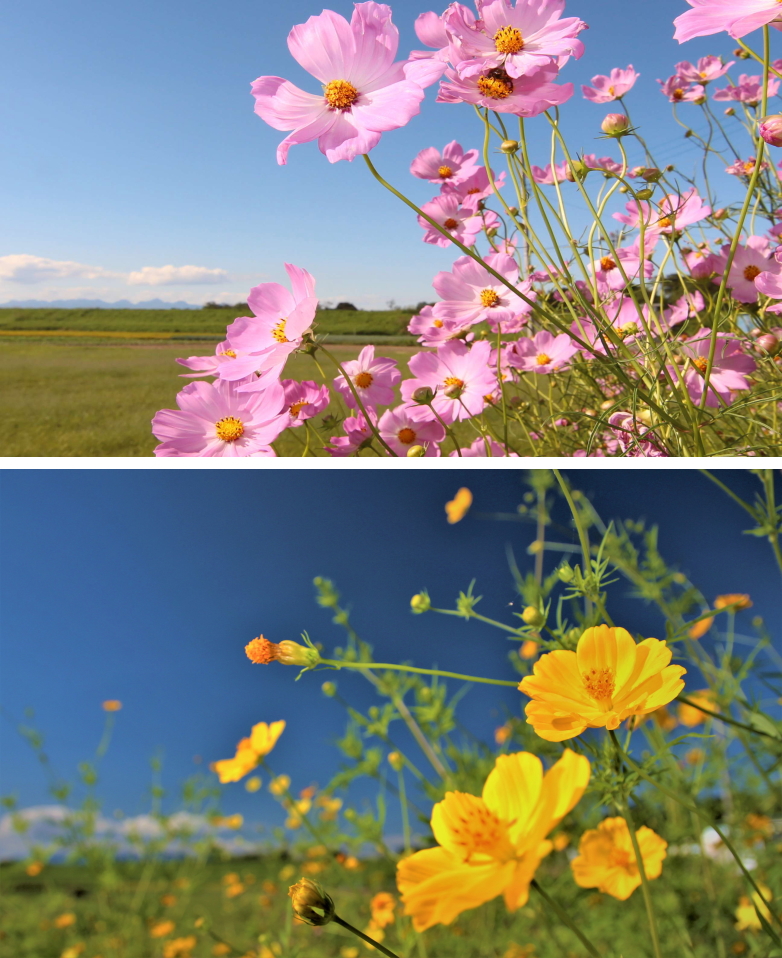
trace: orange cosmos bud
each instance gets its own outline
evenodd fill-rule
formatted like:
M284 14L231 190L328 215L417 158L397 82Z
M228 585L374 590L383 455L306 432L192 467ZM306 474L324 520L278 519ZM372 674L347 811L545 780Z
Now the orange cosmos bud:
M104 711L108 712L112 712L119 711L122 707L122 703L118 700L107 700L102 703L102 707Z
M449 524L454 524L462 520L469 510L473 500L472 492L468 489L462 486L457 492L453 500L446 503L445 508L447 515L447 520Z
M731 611L737 611L749 609L753 604L748 594L728 594L718 596L715 600L714 605L716 609L723 609L729 607L733 607Z
M689 628L688 633L689 638L695 640L700 639L710 628L714 621L713 617L709 617L696 622Z
M249 659L256 664L270 664L273 660L285 665L295 665L313 669L321 660L319 652L313 646L304 646L289 640L285 640L277 644L259 636L246 645L245 651Z

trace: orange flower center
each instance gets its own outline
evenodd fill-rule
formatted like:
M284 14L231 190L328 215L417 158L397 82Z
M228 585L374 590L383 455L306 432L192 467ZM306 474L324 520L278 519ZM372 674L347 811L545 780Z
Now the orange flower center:
M445 179L450 178L453 174L452 168L446 165L441 165L438 170L438 174L441 178Z
M613 848L609 854L608 862L610 867L617 867L629 870L635 867L635 863L634 856L627 850L619 848Z
M433 322L433 326L437 328L442 328L443 326L443 321L439 319L435 319Z
M240 438L244 432L244 426L241 420L234 417L225 417L217 422L215 425L218 438L226 442L233 442Z
M269 664L277 659L278 645L269 641L262 636L258 636L245 646L245 651L248 658L255 664Z
M668 216L664 216L659 219L656 225L661 228L669 228L673 223L672 219Z
M615 87L613 86L609 86L608 88L608 92L611 96L615 96Z
M672 96L674 100L681 100L684 92L682 88L677 88L673 90Z
M275 340L280 343L289 342L285 334L287 319L282 319L279 323L275 325L272 331L272 335Z
M617 329L618 335L623 339L630 335L635 333L638 327L636 322L628 322L622 326Z
M236 353L233 349L228 349L221 355L226 356L227 356L231 358L236 358Z
M475 854L483 854L503 860L513 853L507 837L507 824L502 821L482 803L465 810L465 814L459 817L459 825L451 827L454 845L459 846L466 862Z
M324 94L327 102L331 110L348 111L359 97L359 93L351 83L345 80L333 80L324 86Z
M538 354L536 361L539 366L548 365L551 361L551 357L544 353L540 353L542 354Z
M443 384L446 389L446 394L450 396L450 398L458 398L458 397L464 389L465 385L464 381L456 377L451 376L444 379ZM449 394L447 390L452 390Z
M743 272L744 278L749 281L755 280L753 279L761 273L761 270L756 265L752 264L746 267Z
M291 405L289 411L292 417L296 418L303 407L309 404L307 400L301 400Z
M453 218L448 218L443 224L444 228L448 230L454 230L458 225L458 221Z
M495 45L497 52L504 54L515 54L519 52L523 49L524 45L522 34L517 28L509 26L504 26L498 30L494 37Z
M368 388L372 384L373 380L372 374L366 371L362 371L356 375L354 381L355 385L361 388Z
M477 81L478 91L485 97L496 99L503 99L508 97L513 91L513 83L511 79L503 74L499 76L480 76Z
M616 268L617 265L613 259L609 256L603 256L600 261L600 267L602 271L606 272Z
M397 435L398 440L403 444L410 445L416 439L416 432L410 428L406 427L400 430Z
M499 304L500 298L498 294L492 289L487 288L480 291L480 299L484 307L493 307Z
M705 374L708 364L708 360L704 357L697 357L691 359L692 364L702 373Z
M595 700L599 705L610 708L615 685L615 677L612 668L593 668L582 674L585 689L591 698Z

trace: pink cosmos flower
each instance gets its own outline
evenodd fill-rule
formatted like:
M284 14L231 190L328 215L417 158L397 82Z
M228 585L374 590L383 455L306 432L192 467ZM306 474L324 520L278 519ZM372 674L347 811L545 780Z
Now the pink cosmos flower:
M219 378L237 381L256 371L269 370L284 363L290 354L301 346L304 334L311 328L317 308L317 300L314 294L315 280L305 269L286 263L285 268L291 281L293 293L277 283L267 283L254 287L248 295L248 304L255 316L237 318L227 328L227 342L237 356L229 363L222 363L218 368Z
M672 103L701 101L705 100L706 95L704 86L700 84L694 84L677 75L673 75L664 81L660 79L656 81L661 85L661 91Z
M725 168L725 172L729 174L747 178L751 177L754 171L756 162L756 157L749 157L746 161L738 160ZM770 165L764 160L761 165L761 171L768 169Z
M610 75L597 75L592 78L592 87L582 85L581 89L585 98L595 103L600 104L611 102L621 97L633 87L640 74L634 71L633 66L629 65L626 69L615 68L611 70Z
M529 315L532 307L502 284L492 275L470 257L464 255L455 261L451 272L444 271L437 274L432 284L442 300L435 305L433 312L438 318L452 320L467 325L488 321L495 330L500 323L505 332L510 332L506 324L512 323L520 317ZM512 284L518 284L518 266L514 257L503 254L489 254L484 261ZM533 301L537 296L531 289L531 284L527 282L518 288Z
M275 129L291 132L277 148L278 164L286 164L289 146L317 139L319 148L331 162L350 160L375 148L384 132L402 127L419 111L425 88L439 77L443 67L434 59L393 63L398 47L398 31L391 21L390 6L370 1L354 4L351 23L333 11L327 10L294 27L288 37L289 50L298 63L324 85L320 95L307 93L280 77L261 76L252 85L256 113Z
M694 186L693 187L681 194L667 194L655 207L642 201L640 205L644 213L645 229L649 234L664 233L669 234L681 230L708 217L712 212L711 207L705 204ZM614 213L613 218L633 228L639 227L640 218L638 204L632 201L625 206L626 213Z
M559 19L564 7L564 0L517 0L514 8L508 0L492 0L478 4L481 20L470 23L458 7L449 9L444 16L446 30L464 58L457 66L460 76L467 77L502 68L511 79L523 77L542 67L561 66L571 55L579 59L585 47L576 37L587 25L577 17Z
M553 82L558 72L557 66L541 68L531 75L512 78L501 70L494 70L478 75L462 77L453 70L447 70L445 74L446 79L441 82L436 102L451 103L471 103L499 112L503 112L525 117L534 117L553 107L565 102L573 95L573 83L558 85Z
M615 161L609 157L598 157L594 154L585 154L580 158L584 164L591 169L600 169L615 173L620 173L622 169L622 164Z
M436 353L417 353L409 361L408 366L414 378L406 380L401 384L402 398L411 403L413 394L418 387L430 387L435 393L432 405L444 422L448 424L480 414L486 405L486 396L493 392L497 384L495 372L488 365L492 346L486 341L478 341L470 348L461 341L452 341L439 348Z
M761 236L749 236L746 246L739 245L736 250L728 277L727 285L734 299L743 303L752 303L757 302L758 291L753 280L763 271L777 272L781 268L779 264L768 256L768 238ZM725 244L722 249L722 256L718 270L712 281L718 285L726 265L730 246Z
M473 338L473 334L466 333L470 326L471 322L461 322L451 319L442 319L435 314L432 306L424 306L418 315L412 317L408 325L408 330L411 334L419 336L418 342L425 346L436 347L450 340L463 338L467 340Z
M556 177L556 182L560 183L568 179L568 164L566 160L556 165L553 171L550 163L544 168L532 165L531 167L532 176L536 183L547 185L553 185Z
M756 276L754 281L758 291L764 295L768 296L773 299L782 300L782 268L777 258L779 254L777 253L774 260L768 261L766 265L772 267L771 269L765 269ZM766 311L778 312L782 307L775 305Z
M574 344L569 336L565 333L554 336L546 331L540 331L533 337L523 337L516 341L508 355L508 362L512 367L525 371L540 373L550 373L563 368L578 350L578 346Z
M626 457L667 457L667 453L656 444L654 435L646 425L642 423L630 412L620 412L611 415L608 420L616 441L615 452L621 450Z
M410 172L415 176L422 179L443 184L449 184L460 183L475 172L478 161L478 150L474 149L465 152L458 142L454 140L447 144L441 153L434 147L429 147L421 151L412 162Z
M480 202L494 193L485 167L481 166L461 182L445 182L441 188L442 194L456 195L465 209L477 210ZM505 184L505 171L494 177L495 186L499 189Z
M725 31L732 37L737 39L754 30L780 19L779 4L774 0L687 0L692 9L677 17L673 22L676 28L674 39L682 43L695 37L710 35Z
M441 194L421 207L422 211L434 220L454 238L466 246L471 246L484 228L484 218L471 207L463 206L456 194ZM425 232L422 238L424 242L443 247L449 247L451 242L420 215L417 220ZM492 227L499 222L495 214L488 212Z
M653 276L654 268L648 257L651 256L657 239L656 235L645 236L646 253L642 256L640 250L640 236L632 246L621 247L616 250L616 256L612 253L604 256L592 263L591 270L596 278L598 293L602 298L611 292L625 289L628 279L631 283L640 275L642 268L645 278Z
M401 376L395 360L382 357L375 358L373 345L362 348L357 359L342 363L343 368L348 375L365 407L374 407L378 405L387 405L393 402L394 398L393 386L400 382ZM349 407L356 408L356 402L344 376L340 375L334 381L334 386L340 393Z
M381 417L378 424L379 433L398 456L406 456L409 449L415 445L424 446L426 457L439 457L441 453L438 445L445 437L445 431L441 424L435 420L427 406L400 406L395 409L389 409Z
M461 448L461 457L506 457L505 447L492 439L478 437L470 446ZM450 453L450 457L458 457L459 454L455 450ZM507 457L518 457L518 454L514 452L509 452Z
M410 59L435 58L444 62L449 59L449 49L451 42L445 27L444 20L445 14L441 15L431 11L419 15L415 22L414 26L417 37L424 45L434 48L435 52L427 51L412 51ZM460 8L465 22L470 23L475 23L475 16L468 8L460 4L453 4Z
M304 420L312 418L324 410L329 405L329 389L325 386L320 386L314 381L283 380L281 384L284 390L285 403L290 419L289 426L298 427L302 425Z
M683 251L683 256L693 278L698 279L707 278L716 273L722 274L726 260L722 254L711 252L707 247Z
M709 384L709 388L706 405L712 407L720 406L720 397L726 405L732 402L734 392L750 388L746 376L756 368L756 364L752 358L744 353L740 342L723 334L719 334ZM681 343L681 351L689 361L684 377L686 387L693 402L699 403L703 394L704 386L704 375L707 368L711 330L705 328L700 330L690 339Z
M675 65L675 73L691 83L705 84L721 77L734 65L735 61L731 61L724 65L720 56L707 56L699 59L696 66L688 61L681 61Z
M630 343L647 334L638 314L637 305L631 297L623 296L611 303L606 304L604 308L608 325L623 342ZM603 332L602 339L592 320L582 317L573 321L570 328L573 335L590 346L591 350L579 347L587 359L597 353L606 355L606 346L610 349L616 348L611 339L605 332L605 323L601 328ZM641 310L644 319L649 323L649 308L644 304Z
M782 147L782 114L776 114L764 117L758 120L758 133L769 144L776 147ZM780 224L773 228L778 229Z
M670 328L685 322L689 319L696 317L705 307L705 302L703 296L697 289L682 296L671 307L664 312L664 320Z
M762 76L741 74L737 85L728 87L714 92L712 99L716 101L734 101L746 103L751 106L756 106L761 102L763 94L763 85ZM778 92L780 81L770 76L767 83L768 96L774 96Z
M231 349L227 340L216 345L214 354L210 356L193 356L186 358L177 358L176 362L185 367L195 372L179 375L190 378L208 375L217 377L219 366L236 358L236 352Z
M283 387L277 382L271 382L263 392L244 394L239 392L237 383L218 380L210 383L199 381L188 384L177 396L178 410L166 409L158 411L152 421L152 432L162 443L155 448L155 455L161 457L267 457L277 455L270 445L289 424L290 420L286 407Z
M346 433L345 437L332 437L325 446L328 453L335 457L346 457L359 450L365 443L369 443L373 438L373 433L363 414L359 411L355 416L346 418L342 424Z

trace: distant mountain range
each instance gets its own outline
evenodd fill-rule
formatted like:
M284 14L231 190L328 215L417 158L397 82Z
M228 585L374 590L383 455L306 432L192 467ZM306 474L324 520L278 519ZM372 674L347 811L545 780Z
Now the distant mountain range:
M72 300L41 301L37 300L12 300L0 304L0 308L80 308L133 309L202 309L200 305L189 304L183 301L172 302L155 299L134 303L127 300L121 300L114 302L108 302L100 300L76 299Z

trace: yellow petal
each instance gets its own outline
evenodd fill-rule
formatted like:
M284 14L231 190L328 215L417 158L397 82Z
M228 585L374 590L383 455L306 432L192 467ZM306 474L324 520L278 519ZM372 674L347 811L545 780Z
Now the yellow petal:
M563 741L581 734L588 727L582 715L571 713L566 713L549 707L547 703L534 701L527 704L525 710L528 724L532 724L537 735L547 741Z
M683 666L671 665L665 668L661 674L661 685L659 689L649 695L644 706L644 711L654 710L671 702L680 694L684 687L684 682L681 678L687 671Z
M473 498L471 491L463 486L457 492L453 500L446 503L445 508L447 515L447 520L449 524L454 524L462 520L472 504Z
M543 700L555 702L564 711L570 710L574 711L583 707L594 710L596 705L586 692L579 668L576 653L566 650L556 650L545 654L533 665L533 675L524 677L519 684L519 690L534 700Z
M252 726L251 737L251 748L260 756L264 756L271 752L284 729L286 724L284 719L267 725L264 721Z
M545 774L535 815L531 816L528 830L522 839L525 846L535 848L577 803L583 795L590 777L590 763L586 757L566 749L561 757Z
M579 672L583 674L594 669L599 670L608 669L614 674L614 689L620 689L632 674L636 663L636 644L629 632L622 628L615 628L602 625L585 630L579 640L576 652Z
M529 818L533 812L538 801L543 780L543 767L539 758L531 753L519 752L511 754L499 756L484 785L482 794L484 802L500 819L515 823L509 827L509 839L515 843L516 836L526 829Z

